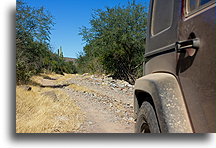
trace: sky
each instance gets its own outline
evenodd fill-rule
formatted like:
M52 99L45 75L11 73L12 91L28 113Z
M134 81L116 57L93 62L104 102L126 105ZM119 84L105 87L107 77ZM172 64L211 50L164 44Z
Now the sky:
M42 6L46 8L51 14L54 18L55 25L54 26L52 31L51 29L51 39L50 43L53 48L52 51L57 52L61 45L62 48L64 57L78 58L79 53L83 52L83 48L85 45L84 41L82 41L82 36L78 35L81 27L83 26L90 27L89 21L90 21L93 10L102 9L106 7L113 7L117 5L125 5L127 4L129 0L23 0L29 5L38 8ZM148 5L148 0L136 0L137 2Z

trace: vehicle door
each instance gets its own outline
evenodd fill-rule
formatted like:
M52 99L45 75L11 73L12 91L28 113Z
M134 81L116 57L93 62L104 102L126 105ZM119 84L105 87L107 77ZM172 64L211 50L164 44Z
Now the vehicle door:
M215 132L216 122L215 118L216 116L215 105L216 107L215 100L215 39L215 0L184 0L182 12L182 18L179 25L178 33L177 56L177 66L176 71L179 78L185 99L192 124L195 132L199 132L203 133L208 132Z

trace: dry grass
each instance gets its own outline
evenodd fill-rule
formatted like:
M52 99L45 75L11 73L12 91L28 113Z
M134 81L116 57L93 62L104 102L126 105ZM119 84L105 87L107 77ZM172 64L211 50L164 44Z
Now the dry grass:
M46 88L42 88L35 86L31 86L33 90L29 91L25 90L22 86L17 86L16 89L16 132L19 133L57 133L76 132L84 120L84 117L80 110L71 99L60 90L58 89ZM42 95L43 93L53 91L57 97L59 101L55 101L51 96Z
M52 74L42 74L31 77L31 81L36 82L38 84L42 84L44 83L44 79L46 81L50 84L57 85L68 84L68 81L76 76L75 74L65 74L64 76L62 75L56 74L50 73ZM43 78L46 77L53 79L57 79L56 80L52 80L46 79L46 80Z
M83 86L80 86L75 84L71 84L66 88L70 88L73 89L77 91L84 92L97 94L98 93L93 90Z
M67 81L75 77L77 75L73 74L66 74L55 81L58 82L56 83L61 82Z
M42 84L43 81L43 77L41 76L34 76L29 79L33 82L39 83L37 84Z

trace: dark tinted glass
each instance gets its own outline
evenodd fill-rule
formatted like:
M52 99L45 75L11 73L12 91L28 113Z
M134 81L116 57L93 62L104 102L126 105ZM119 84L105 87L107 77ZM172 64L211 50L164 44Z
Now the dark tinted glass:
M199 8L203 5L211 1L215 1L213 0L188 0L188 12L190 12L195 10Z
M203 5L211 1L212 0L201 0L200 3L200 5Z
M197 8L198 8L198 0L190 0L190 4L189 2L190 7L190 11L192 11Z

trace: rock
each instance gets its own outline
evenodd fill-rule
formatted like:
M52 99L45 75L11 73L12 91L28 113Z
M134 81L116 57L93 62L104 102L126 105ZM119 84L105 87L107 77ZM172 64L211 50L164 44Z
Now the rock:
M118 86L115 84L111 83L110 85L111 87L116 88Z
M130 117L129 118L128 120L130 121L134 121L134 118Z
M85 76L89 75L89 73L85 73L81 76Z
M90 121L87 123L91 125L94 123Z
M119 84L118 87L123 88L126 86L123 84Z
M129 84L126 85L128 86L126 87L133 88L133 85Z
M25 85L24 84L23 89L27 91L31 91L32 89L32 87Z
M55 91L47 91L49 92L40 93L44 96L46 96L51 98L55 101L59 101L59 100L56 94L55 95Z
M118 110L117 109L116 113L120 113L122 111Z
M99 85L101 84L98 82L94 84Z

